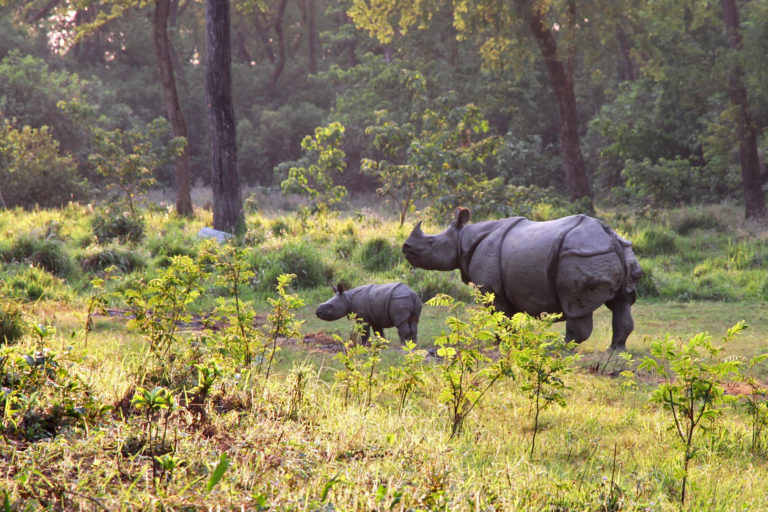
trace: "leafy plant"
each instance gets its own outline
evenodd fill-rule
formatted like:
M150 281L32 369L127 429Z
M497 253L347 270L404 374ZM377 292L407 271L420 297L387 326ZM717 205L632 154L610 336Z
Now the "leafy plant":
M160 471L163 467L163 460L157 456L167 450L166 443L166 435L170 417L178 408L172 393L166 388L157 386L151 390L141 387L137 389L131 402L137 410L144 410L144 419L147 432L147 450L150 457L152 457L153 481L157 482L162 475ZM164 420L161 435L160 433L160 419ZM167 461L169 466L171 461Z
M695 456L694 436L699 429L705 429L706 423L712 424L719 416L725 403L730 400L724 394L723 383L726 378L739 370L739 363L736 359L723 360L718 358L724 348L724 344L732 340L736 335L748 326L742 321L729 328L723 338L723 345L717 345L712 342L711 337L704 333L696 334L686 342L676 343L668 335L663 339L653 341L650 349L652 357L645 357L638 368L648 370L663 377L664 381L652 394L651 400L660 404L672 413L672 428L683 447L681 494L681 504L685 503L689 461Z
M416 345L412 340L408 340L403 348L405 352L402 363L388 367L387 378L397 398L398 410L398 414L402 415L407 399L415 393L418 388L424 384L424 374L425 372L424 361L427 355L427 351L422 349L416 349Z
M533 435L531 443L530 456L533 457L536 439L540 426L539 421L540 413L548 408L553 403L565 408L566 402L564 392L569 389L562 377L573 371L574 363L580 358L579 354L566 355L577 346L574 342L566 342L562 335L552 331L552 324L559 317L555 315L543 315L539 320L524 313L518 313L512 317L508 336L503 336L500 346L501 352L511 359L519 370L519 377L522 382L521 389L530 401L533 414Z
M24 321L21 307L16 302L4 298L0 298L0 341L3 344L10 344L15 342L23 336L24 332Z
M158 277L147 282L140 280L122 293L134 317L128 324L129 328L137 330L143 335L148 345L149 352L160 366L162 375L166 377L169 352L178 339L179 326L181 322L188 322L192 319L187 307L201 294L200 282L204 275L200 266L187 256L177 256L172 258L172 264Z
M278 277L277 292L277 297L269 297L268 299L271 309L266 322L262 329L264 340L261 357L258 368L260 374L264 362L268 356L265 378L268 380L274 357L279 349L278 340L288 338L300 338L300 328L303 321L296 320L294 311L303 306L305 302L297 295L288 293L286 289L295 276L291 274L283 274Z
M97 125L91 128L93 141L96 149L89 157L97 172L106 180L109 190L126 204L132 218L136 219L138 215L135 204L137 196L144 194L155 181L154 174L155 169L168 162L183 151L186 141L182 138L172 138L167 143L169 130L167 121L163 118L158 118L139 130L105 129Z
M255 276L246 259L246 250L228 244L221 246L213 241L204 246L201 253L202 257L210 260L217 271L216 278L217 284L225 287L229 300L219 296L215 317L227 323L223 331L224 338L238 347L243 353L243 359L247 367L251 365L253 356L250 345L258 338L254 325L255 319L255 313L251 301L243 301L244 288L249 285Z
M446 295L438 295L427 302L428 305L448 307L452 313L446 320L446 324L451 330L435 337L435 344L438 348L437 355L444 358L439 370L442 383L439 399L448 409L451 430L450 439L461 432L465 420L489 389L501 379L507 377L513 377L512 368L507 359L501 358L495 362L482 351L495 342L500 333L504 330L505 318L503 313L492 308L493 294L489 293L482 294L478 289L473 288L474 305L468 309L469 319L461 320L455 313L461 303Z
M335 204L341 201L347 195L346 187L335 184L334 174L341 173L346 169L345 153L341 148L345 130L344 126L338 122L334 122L325 127L317 127L313 136L307 136L302 140L301 145L306 154L297 166L290 167L288 171L288 177L280 184L284 193L296 193L306 196L310 199L313 213L325 214Z

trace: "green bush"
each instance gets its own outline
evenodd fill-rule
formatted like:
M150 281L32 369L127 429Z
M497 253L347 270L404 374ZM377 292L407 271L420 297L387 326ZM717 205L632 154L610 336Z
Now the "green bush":
M379 272L389 270L398 265L402 259L399 247L392 244L386 239L382 237L375 237L364 243L360 252L359 259L364 268L370 271Z
M106 243L117 240L123 242L139 242L144 238L145 230L145 223L142 217L138 216L132 216L127 212L110 209L105 209L94 213L91 222L92 231L100 244Z
M313 288L324 284L331 278L318 252L317 248L303 241L291 241L276 251L265 254L254 252L252 261L254 270L257 274L258 286L262 291L273 290L277 284L277 277L283 274L293 274L297 277L290 283L297 288L302 289Z
M111 266L115 267L123 273L129 273L135 270L146 266L145 262L140 255L133 251L116 247L110 247L108 248L93 248L85 253L80 260L80 264L82 269L89 272L96 272L101 271Z
M643 274L637 284L637 295L642 298L657 297L661 295L654 276L654 267L650 265L641 262L641 266L643 269Z
M24 301L36 301L42 298L55 300L64 299L71 300L71 289L67 285L65 281L53 275L43 268L18 263L6 266L7 273L5 282L0 293L7 295L15 300Z
M23 336L24 332L24 322L21 308L16 302L9 300L0 300L0 343L9 344L15 342Z
M672 217L671 222L673 230L683 236L688 235L697 229L710 229L718 231L722 231L725 227L725 223L717 216L700 208L688 208L683 210L680 214Z
M150 253L155 259L155 266L166 268L171 264L171 259L175 256L187 256L194 259L197 255L196 241L191 240L178 231L170 231L147 240L147 247Z
M423 302L425 302L440 293L449 295L454 298L464 302L472 300L471 288L461 282L458 271L451 272L435 271L430 271L419 269L415 269L407 275L405 282L410 287L417 293Z
M676 239L675 234L666 228L660 227L651 227L640 231L633 239L633 245L636 252L640 255L648 256L673 253L676 249Z
M18 237L7 246L0 249L0 258L6 262L22 262L41 267L58 276L67 276L71 271L73 267L72 261L62 242L55 237L45 238L40 238L32 234L26 234Z

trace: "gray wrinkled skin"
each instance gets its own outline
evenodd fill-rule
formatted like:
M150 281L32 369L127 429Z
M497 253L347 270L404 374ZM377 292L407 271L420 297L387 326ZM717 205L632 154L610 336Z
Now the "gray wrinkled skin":
M584 215L576 215L543 222L535 222L519 217L468 224L470 211L459 207L455 219L445 231L436 235L425 235L418 223L402 247L405 257L414 266L430 270L460 270L463 282L475 282L484 292L494 292L495 308L509 315L524 311L536 317L542 313L562 313L566 322L566 339L581 342L589 337L593 328L592 312L604 303L611 311L613 332L611 349L626 350L626 340L634 327L630 308L636 298L636 285L643 273L631 248L631 244L598 220Z
M396 282L382 285L371 284L347 290L340 282L337 287L333 287L334 295L331 299L319 305L316 311L316 315L323 320L332 321L353 313L365 322L364 342L368 339L371 329L381 336L383 328L397 327L400 342L404 343L409 340L417 342L417 328L422 306L422 302L416 293L403 283Z

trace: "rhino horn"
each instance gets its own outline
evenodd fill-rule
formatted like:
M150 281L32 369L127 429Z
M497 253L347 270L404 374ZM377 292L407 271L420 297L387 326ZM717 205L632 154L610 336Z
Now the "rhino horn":
M420 222L417 222L413 229L413 232L416 233L422 233L421 227L422 221L418 221Z

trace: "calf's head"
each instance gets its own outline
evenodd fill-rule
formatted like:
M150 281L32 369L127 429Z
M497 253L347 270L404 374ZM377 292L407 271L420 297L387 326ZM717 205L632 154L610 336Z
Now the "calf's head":
M342 282L335 286L331 285L335 295L329 300L319 305L316 311L316 315L322 320L331 321L336 320L345 316L351 312L351 303L347 296L344 293L346 289Z
M402 246L402 250L407 260L416 267L431 270L452 270L459 267L458 254L459 233L470 218L470 210L463 208L458 208L454 220L447 229L437 235L426 235L421 229L421 222L417 223L411 233Z

